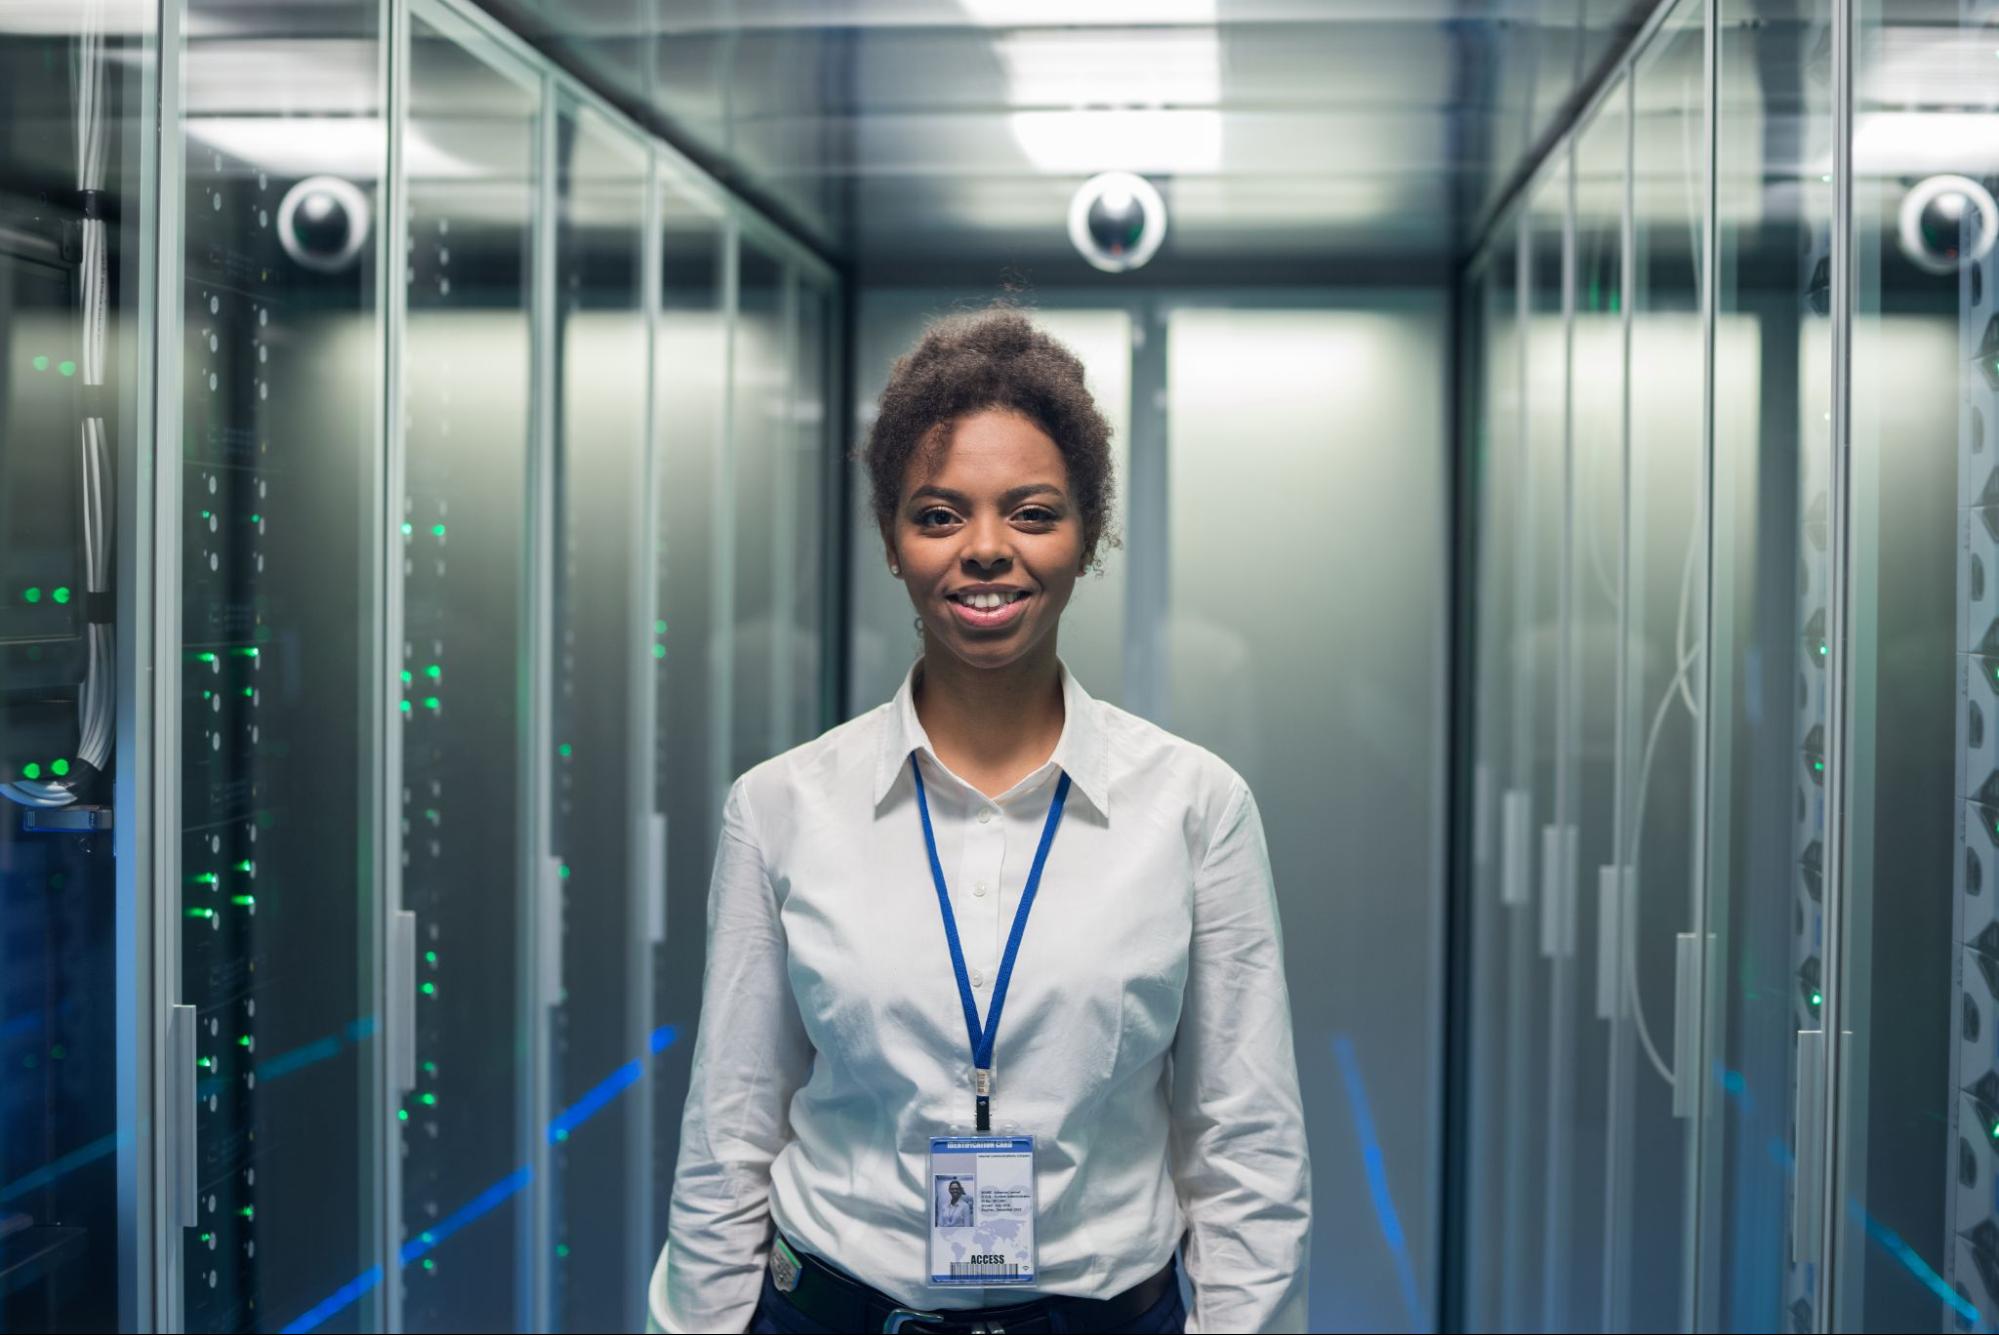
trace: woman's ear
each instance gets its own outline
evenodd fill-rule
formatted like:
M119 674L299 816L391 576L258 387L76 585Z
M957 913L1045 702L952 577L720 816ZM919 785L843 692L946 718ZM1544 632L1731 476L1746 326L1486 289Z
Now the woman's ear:
M900 579L900 565L893 538L888 528L884 526L881 531L885 554L891 575Z

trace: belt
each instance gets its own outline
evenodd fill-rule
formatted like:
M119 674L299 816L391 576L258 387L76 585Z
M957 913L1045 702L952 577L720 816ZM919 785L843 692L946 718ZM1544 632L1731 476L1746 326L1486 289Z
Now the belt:
M1177 1284L1176 1263L1171 1260L1150 1278L1108 1300L1056 1295L1008 1306L930 1311L908 1307L882 1292L838 1272L806 1252L793 1247L799 1262L791 1289L780 1289L772 1278L773 1271L790 1268L779 1261L765 1271L764 1296L793 1307L812 1322L835 1331L913 1332L917 1335L995 1335L1054 1331L1058 1313L1062 1330L1121 1331L1165 1297Z

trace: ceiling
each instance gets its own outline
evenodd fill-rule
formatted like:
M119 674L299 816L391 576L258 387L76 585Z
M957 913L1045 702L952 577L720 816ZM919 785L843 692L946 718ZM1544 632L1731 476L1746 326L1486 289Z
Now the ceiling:
M1431 269L1458 253L1512 170L1648 6L1638 0L908 0L480 0L488 9L859 277L878 284L946 275L988 283L1011 271L1041 285L1097 279L1066 241L1067 204L1080 182L1099 170L1135 170L1154 180L1169 206L1168 240L1144 276L1154 282L1241 281Z

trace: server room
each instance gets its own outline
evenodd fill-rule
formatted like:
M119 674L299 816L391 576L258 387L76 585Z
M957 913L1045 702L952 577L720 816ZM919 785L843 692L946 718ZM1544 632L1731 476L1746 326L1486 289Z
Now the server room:
M1080 1330L1999 1331L1999 1L1919 0L0 0L0 1331L801 1330ZM987 915L1016 897L1019 972L966 970L950 903L969 913L942 758L918 753L868 818L856 783L778 825L845 850L861 820L893 823L893 856L776 873L763 979L742 965L741 812L795 750L910 715L946 738L941 692L975 688L872 491L871 454L907 414L913 350L999 305L1054 341L1107 428L1102 542L1061 615L1059 728L1031 760L1051 782ZM970 1289L872 1260L937 1247L959 1197L893 1126L832 1145L824 1090L941 1034L962 1083L931 1100L1006 1123L1041 1049L1112 1101L1029 1148L1029 1229ZM799 1003L831 984L808 946L837 902L854 963L914 945L837 1015ZM1233 891L1158 882L1143 844L1248 837ZM1181 911L1175 966L1080 931L1113 892L1137 915ZM717 1180L737 1194L730 1254L699 1221ZM1044 639L986 675L1055 669L1053 629ZM1239 792L1227 812L1173 786L1194 771ZM977 1044L1013 984L994 1084ZM745 1026L753 1014L791 1016L805 1048ZM972 456L962 416L924 466ZM1119 769L1107 809L1083 727ZM1029 726L975 730L1020 753Z

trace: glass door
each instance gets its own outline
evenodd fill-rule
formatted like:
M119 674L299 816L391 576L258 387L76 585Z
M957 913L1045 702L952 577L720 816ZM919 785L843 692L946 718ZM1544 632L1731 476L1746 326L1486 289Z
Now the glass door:
M378 1325L376 1176L380 1114L377 891L370 848L377 837L375 630L380 571L382 327L377 291L386 149L378 3L368 0L248 11L220 0L191 0L186 18L184 121L174 130L187 168L180 236L181 306L179 460L162 463L160 485L179 498L178 868L162 869L177 891L178 999L186 1005L195 1074L196 1208L176 1251L187 1330L232 1332L301 1324Z
M541 80L497 51L488 37L445 11L421 5L411 17L402 148L406 237L401 382L400 627L390 646L396 656L400 905L415 916L408 993L394 1004L416 1008L410 1087L396 1107L401 1185L398 1267L403 1330L527 1329L531 1326L528 1167L533 1155L526 1009L533 1001L528 764L525 711L529 682L529 470L534 422L532 333L534 190Z
M111 540L139 472L141 376L152 332L142 321L141 250L156 208L141 184L140 149L154 123L143 95L155 69L154 16L140 4L41 6L31 21L0 28L0 386L0 1330L93 1330L145 1328L158 1319L133 1262L152 1246L140 1213L149 1168L152 909L137 813L147 756L131 752L133 681L147 655L129 638L150 583L131 544Z

